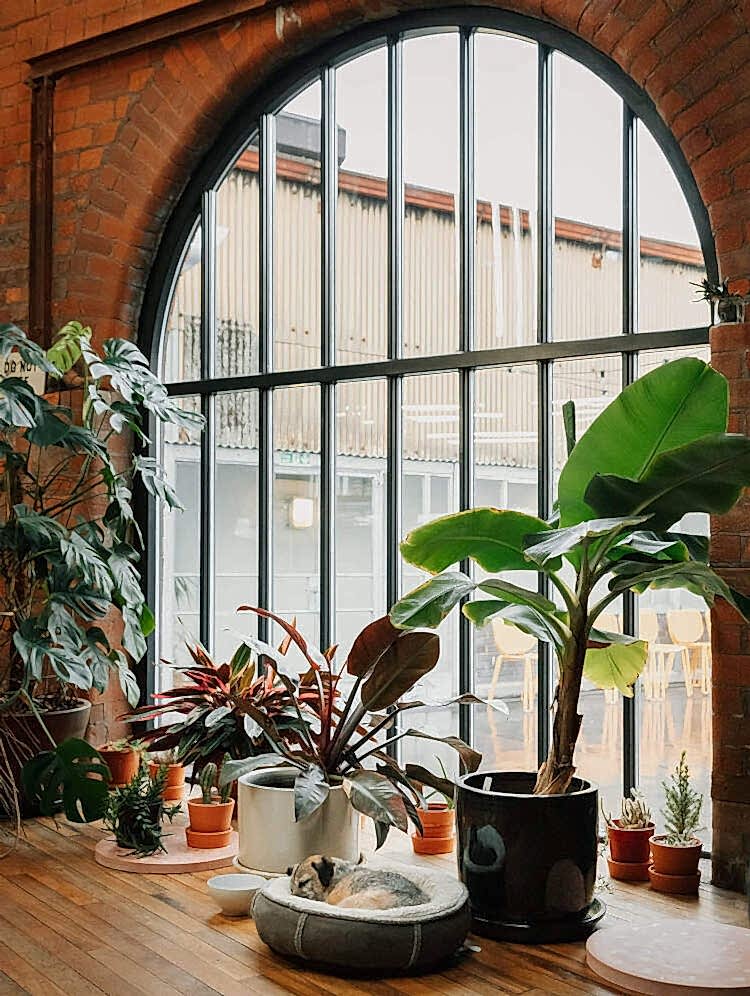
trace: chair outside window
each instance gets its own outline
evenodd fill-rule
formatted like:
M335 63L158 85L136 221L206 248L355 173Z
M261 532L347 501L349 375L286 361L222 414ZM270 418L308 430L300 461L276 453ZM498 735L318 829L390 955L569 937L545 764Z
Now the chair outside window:
M639 623L639 636L648 642L649 650L647 663L642 675L644 695L647 700L665 698L675 659L687 655L687 649L684 645L660 641L660 624L657 612L653 610L645 610L640 612Z
M711 670L710 616L696 609L690 610L671 611L667 613L667 627L671 640L685 649L682 655L683 673L687 697L693 696L694 688L699 688L704 695L708 695L710 690Z
M525 713L533 711L538 688L537 665L537 642L535 638L510 625L506 624L496 618L492 623L493 634L496 648L498 652L495 658L492 678L488 695L489 702L493 701L503 664L507 661L519 661L522 665L523 671L521 695L522 708Z

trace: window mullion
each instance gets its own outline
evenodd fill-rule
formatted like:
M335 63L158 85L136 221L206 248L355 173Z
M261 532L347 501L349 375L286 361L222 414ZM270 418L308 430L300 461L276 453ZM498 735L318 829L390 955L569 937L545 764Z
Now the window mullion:
M460 309L460 350L471 353L475 344L475 256L476 234L475 167L475 37L473 29L462 29L460 35L460 66L459 105L460 201L459 211L460 241L459 305ZM459 499L461 511L473 506L474 481L474 389L475 371L469 366L459 371L460 407L461 418L460 431ZM459 694L471 692L473 688L473 632L468 619L461 613L459 617ZM470 706L459 706L459 732L462 739L470 743L472 735L472 715ZM461 569L466 573L470 572L471 566L468 560L461 563Z
M325 67L321 75L321 297L321 366L335 365L336 341L335 316L335 258L336 208L338 181L336 108L336 72L332 67ZM336 385L327 382L320 387L321 427L320 543L320 646L326 648L335 642L336 623L335 542L335 517Z
M275 231L276 143L275 117L266 114L261 117L260 140L260 227L259 264L260 281L259 294L259 369L262 375L271 372L273 368L274 310L275 290ZM273 606L273 479L274 475L273 402L273 388L260 387L258 401L259 419L258 522L258 604L267 609ZM266 641L270 635L270 620L258 617L258 635Z
M638 207L638 173L637 120L631 108L623 100L622 157L622 214L623 238L622 333L637 334L639 314L640 240ZM637 682L633 688L633 698L623 697L623 795L627 796L638 783L638 737L637 724L639 688ZM638 605L636 595L630 591L623 593L623 633L634 636L638 634ZM638 353L628 352L622 356L622 386L626 387L638 377Z
M202 394L201 399L201 411L206 423L201 438L201 513L200 536L199 629L201 643L212 653L214 643L215 513L215 394ZM212 380L215 374L216 312L216 191L210 188L203 193L201 207L202 252L201 257L201 377L204 382Z

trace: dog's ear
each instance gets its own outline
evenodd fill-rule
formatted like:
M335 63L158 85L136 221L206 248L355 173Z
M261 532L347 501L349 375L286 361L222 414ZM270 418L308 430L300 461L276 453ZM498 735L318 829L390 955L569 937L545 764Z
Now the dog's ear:
M360 852L357 863L357 865L361 865L365 863L365 857L363 852Z
M286 870L286 872L287 876L291 877L293 875L294 871L294 867L292 866L288 866Z
M313 862L312 866L317 873L323 887L327 889L333 879L334 871L334 865L330 858L322 855L320 861Z

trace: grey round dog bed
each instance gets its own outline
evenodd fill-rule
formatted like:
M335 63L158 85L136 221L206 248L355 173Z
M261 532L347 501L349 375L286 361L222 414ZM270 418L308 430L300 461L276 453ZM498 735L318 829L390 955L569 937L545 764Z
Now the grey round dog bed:
M426 869L379 863L377 867L390 868L407 876L430 897L429 903L389 910L362 910L339 907L291 895L289 877L271 880L255 897L252 911L260 938L280 955L304 960L329 969L356 973L386 975L395 973L424 971L452 957L462 945L471 925L467 890L461 882L445 874Z

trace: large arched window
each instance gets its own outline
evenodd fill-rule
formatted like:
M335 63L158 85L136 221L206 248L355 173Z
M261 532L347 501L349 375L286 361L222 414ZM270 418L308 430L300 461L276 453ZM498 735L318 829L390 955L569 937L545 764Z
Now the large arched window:
M574 397L582 429L623 386L654 365L685 352L707 354L709 313L689 284L717 275L707 218L684 160L647 98L606 58L549 24L486 10L411 17L366 30L309 59L241 109L182 197L154 270L144 313L144 333L153 336L153 355L172 392L208 418L202 439L176 433L158 441L188 509L152 523L160 657L180 660L182 635L189 630L222 657L254 619L234 612L240 603L259 603L296 618L312 639L346 648L360 627L387 609L417 578L400 560L397 543L412 526L438 514L485 503L547 514L564 447L560 405ZM601 785L609 805L635 782L651 790L684 745L705 784L711 766L707 619L686 594L658 593L613 606L612 626L649 635L655 647L635 701L586 688L579 767ZM456 613L442 626L442 657L427 693L437 697L471 689L507 700L511 717L481 710L442 717L442 730L474 741L491 765L531 769L546 750L553 676L548 653L504 627L475 632Z

